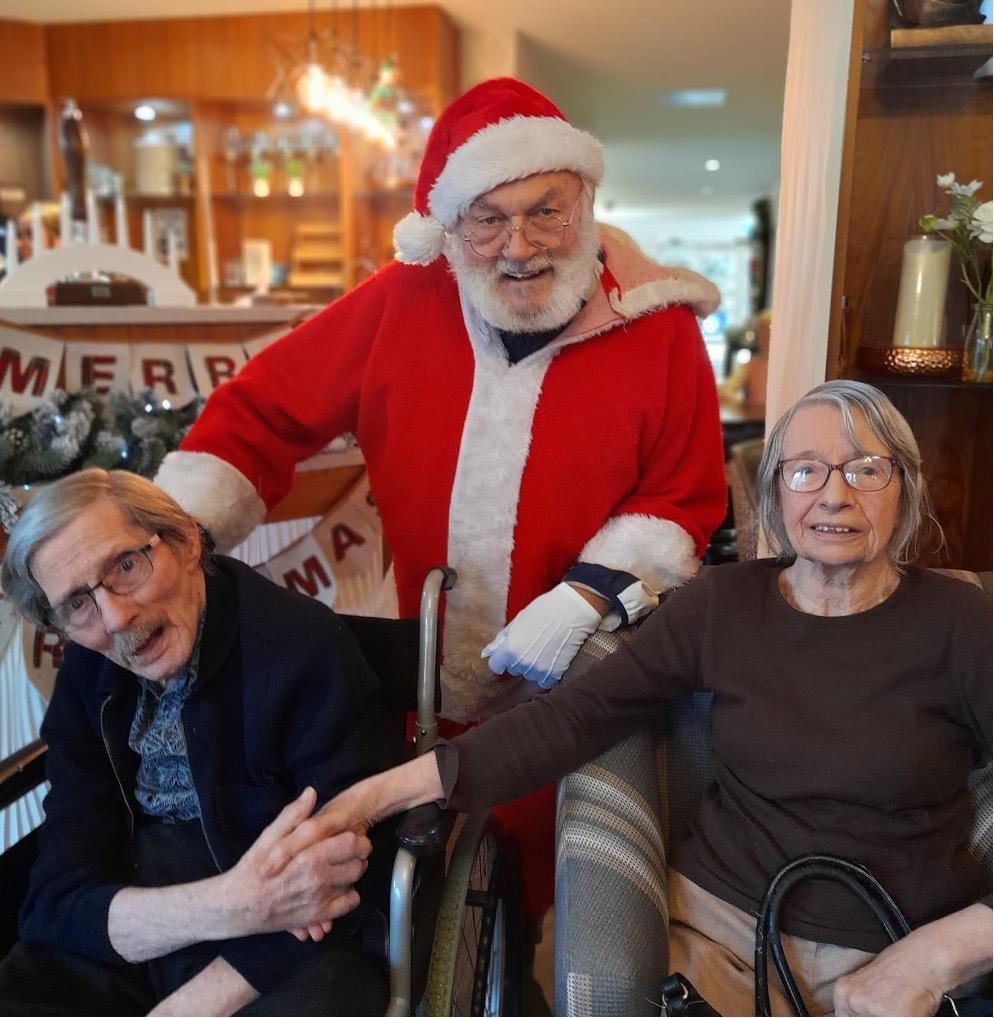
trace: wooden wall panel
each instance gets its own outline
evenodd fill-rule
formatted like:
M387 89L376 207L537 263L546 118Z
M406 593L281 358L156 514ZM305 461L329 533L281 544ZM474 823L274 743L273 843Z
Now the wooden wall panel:
M80 101L148 97L234 100L264 97L277 73L271 41L301 50L309 27L306 11L267 15L57 24L45 26L49 57L49 82L52 96L72 95ZM405 88L429 101L435 112L454 96L458 79L457 31L438 7L399 7L390 11L363 9L355 17L354 32L360 46L366 54L398 54ZM348 42L353 38L353 15L339 10L334 22L339 38ZM319 12L316 24L319 32L333 26L332 12Z
M0 65L3 69L0 79L0 103L19 103L42 104L48 100L48 90L46 72L44 26L28 22L0 19Z

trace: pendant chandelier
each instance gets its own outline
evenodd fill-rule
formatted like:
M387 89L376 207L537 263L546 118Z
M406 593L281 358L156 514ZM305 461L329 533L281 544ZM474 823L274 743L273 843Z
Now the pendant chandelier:
M388 152L397 148L399 129L398 109L405 103L398 86L399 74L396 58L387 52L389 8L381 17L374 3L371 12L377 38L374 56L363 54L358 45L358 0L352 0L350 42L340 39L337 29L339 22L337 0L332 3L332 27L322 32L316 30L315 0L308 0L308 31L302 54L299 47L286 47L271 39L278 66L276 78L267 95L268 99L286 98L288 91L304 112L325 118L335 125L350 128ZM381 27L384 45L380 46Z

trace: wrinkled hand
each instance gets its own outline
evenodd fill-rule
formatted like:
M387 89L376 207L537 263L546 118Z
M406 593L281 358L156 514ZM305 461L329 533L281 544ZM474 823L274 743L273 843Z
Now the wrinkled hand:
M943 991L940 975L932 970L928 953L922 951L913 934L889 946L866 965L847 976L840 977L835 983L833 998L835 1015L882 1016L890 1015L923 1016L934 1015L942 1002Z
M489 657L489 666L495 674L517 675L536 683L542 688L549 688L559 680L586 639L599 628L603 616L578 592L565 581L532 601L482 650L481 657Z
M319 840L300 837L299 832L307 823L316 801L316 793L309 787L293 802L286 806L272 823L266 828L233 868L223 875L226 896L231 905L242 913L244 927L255 934L287 929L300 939L312 938L318 941L329 931L333 920L348 913L358 905L359 897L353 886L366 870L371 844L364 834L340 827ZM274 852L284 861L277 871L268 866Z

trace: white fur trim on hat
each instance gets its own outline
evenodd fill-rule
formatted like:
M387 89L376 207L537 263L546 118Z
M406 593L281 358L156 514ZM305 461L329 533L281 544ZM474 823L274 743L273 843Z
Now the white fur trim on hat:
M397 223L394 229L393 236L396 257L398 261L407 264L427 265L434 261L442 252L444 241L444 230L437 220L429 216L423 216L413 210Z
M251 483L239 470L224 460L210 453L177 451L167 455L153 480L207 529L215 541L218 551L226 552L245 539L264 518L267 508Z
M480 130L450 154L429 195L428 206L435 220L450 228L476 197L500 185L542 172L572 171L595 185L599 184L603 174L602 145L593 136L556 117L536 117L516 116L499 121Z

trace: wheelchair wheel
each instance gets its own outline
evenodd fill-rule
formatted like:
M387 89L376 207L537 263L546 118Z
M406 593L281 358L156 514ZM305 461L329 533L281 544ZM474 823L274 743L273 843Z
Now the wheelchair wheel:
M425 996L426 1015L502 1015L518 1013L518 986L520 962L519 894L514 851L500 839L494 822L488 813L469 815L460 832L450 858L439 909Z

